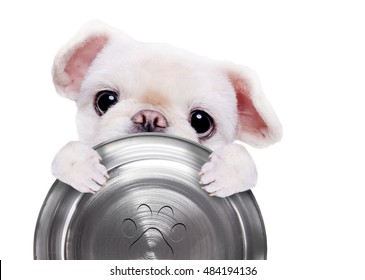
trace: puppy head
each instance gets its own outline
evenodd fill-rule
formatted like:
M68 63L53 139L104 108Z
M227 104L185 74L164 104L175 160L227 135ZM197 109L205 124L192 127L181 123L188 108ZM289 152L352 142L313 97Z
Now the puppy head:
M252 71L242 66L210 60L166 45L138 42L119 31L99 22L94 22L87 25L63 48L59 52L55 59L53 69L53 80L58 93L76 102L78 108L77 123L80 140L93 145L115 137L137 132L161 132L179 136L202 143L213 149L238 139L257 147L264 147L281 139L281 126L274 112L262 92L258 79Z

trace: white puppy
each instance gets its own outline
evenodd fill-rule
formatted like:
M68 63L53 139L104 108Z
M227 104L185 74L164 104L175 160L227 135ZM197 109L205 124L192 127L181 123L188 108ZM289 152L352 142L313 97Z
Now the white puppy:
M282 133L281 126L272 108L262 92L259 81L254 73L247 68L230 63L211 60L162 44L138 42L119 31L100 22L91 22L81 29L79 33L59 51L55 59L53 69L53 80L58 93L76 102L77 106L77 124L80 141L67 143L56 156L52 165L52 172L57 178L82 192L96 193L105 185L108 178L107 170L100 162L101 158L92 147L97 144L115 137L140 132L159 132L175 135L201 143L213 151L209 162L201 167L201 183L205 190L212 195L224 197L250 189L256 185L257 175L255 164L245 148L234 140L240 140L256 147L263 147L280 140Z

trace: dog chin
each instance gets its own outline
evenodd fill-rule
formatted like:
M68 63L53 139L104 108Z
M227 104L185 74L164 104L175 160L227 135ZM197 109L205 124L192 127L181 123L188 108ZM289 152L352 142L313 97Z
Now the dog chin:
M102 143L110 141L110 140L135 134L146 133L148 132L148 130L140 129L133 127L130 128L125 130L121 130L117 131L117 130L109 132L104 132L97 135L92 139L81 141L86 143L91 147L95 146ZM160 133L168 133L165 131L155 131L153 132Z
M148 132L157 133L166 133L166 128L161 128L157 127L153 129L147 126L148 127L132 127L128 132L128 134L145 133L150 133Z
M102 126L103 129L95 129L94 133L89 130L79 130L85 133L79 133L79 138L81 142L83 142L89 146L92 147L105 142L122 137L134 134L145 133L162 133L178 137L198 143L199 143L211 148L217 148L217 147L227 143L229 141L223 141L234 137L224 137L218 133L210 139L205 141L200 141L195 131L188 122L176 122L175 124L165 128L156 127L152 130L144 127L138 126L131 124L126 124L130 121L124 120L125 121L118 120L120 121L110 121ZM79 128L83 128L86 126L81 126Z

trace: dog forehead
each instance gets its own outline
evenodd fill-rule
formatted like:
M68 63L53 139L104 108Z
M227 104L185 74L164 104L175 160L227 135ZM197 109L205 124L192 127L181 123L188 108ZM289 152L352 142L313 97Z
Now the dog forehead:
M213 73L218 74L218 68L215 62L212 60L166 44L158 43L137 43L132 47L127 48L122 43L117 41L115 42L112 41L105 50L103 59L110 63L113 69L120 68L130 72L138 71L139 78L150 78L156 80L161 79L161 81L171 80L194 79L204 76L208 74L212 75Z
M106 86L117 90L126 96L132 96L137 98L144 103L161 106L167 106L172 103L177 99L185 103L191 103L193 99L206 99L207 101L217 95L227 95L227 93L232 92L229 81L217 62L208 58L202 57L186 51L165 44L153 43L136 43L132 46L126 46L117 41L112 41L102 52L96 59L87 76L86 87L95 91L95 87L101 87Z

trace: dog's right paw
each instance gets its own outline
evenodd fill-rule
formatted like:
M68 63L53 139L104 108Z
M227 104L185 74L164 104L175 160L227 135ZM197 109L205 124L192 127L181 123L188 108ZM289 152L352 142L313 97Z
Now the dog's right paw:
M100 190L106 183L109 177L106 168L100 162L101 158L97 152L84 144L80 142L69 142L66 146L61 149L56 156L52 164L52 172L55 177L79 191L86 193L94 193Z

